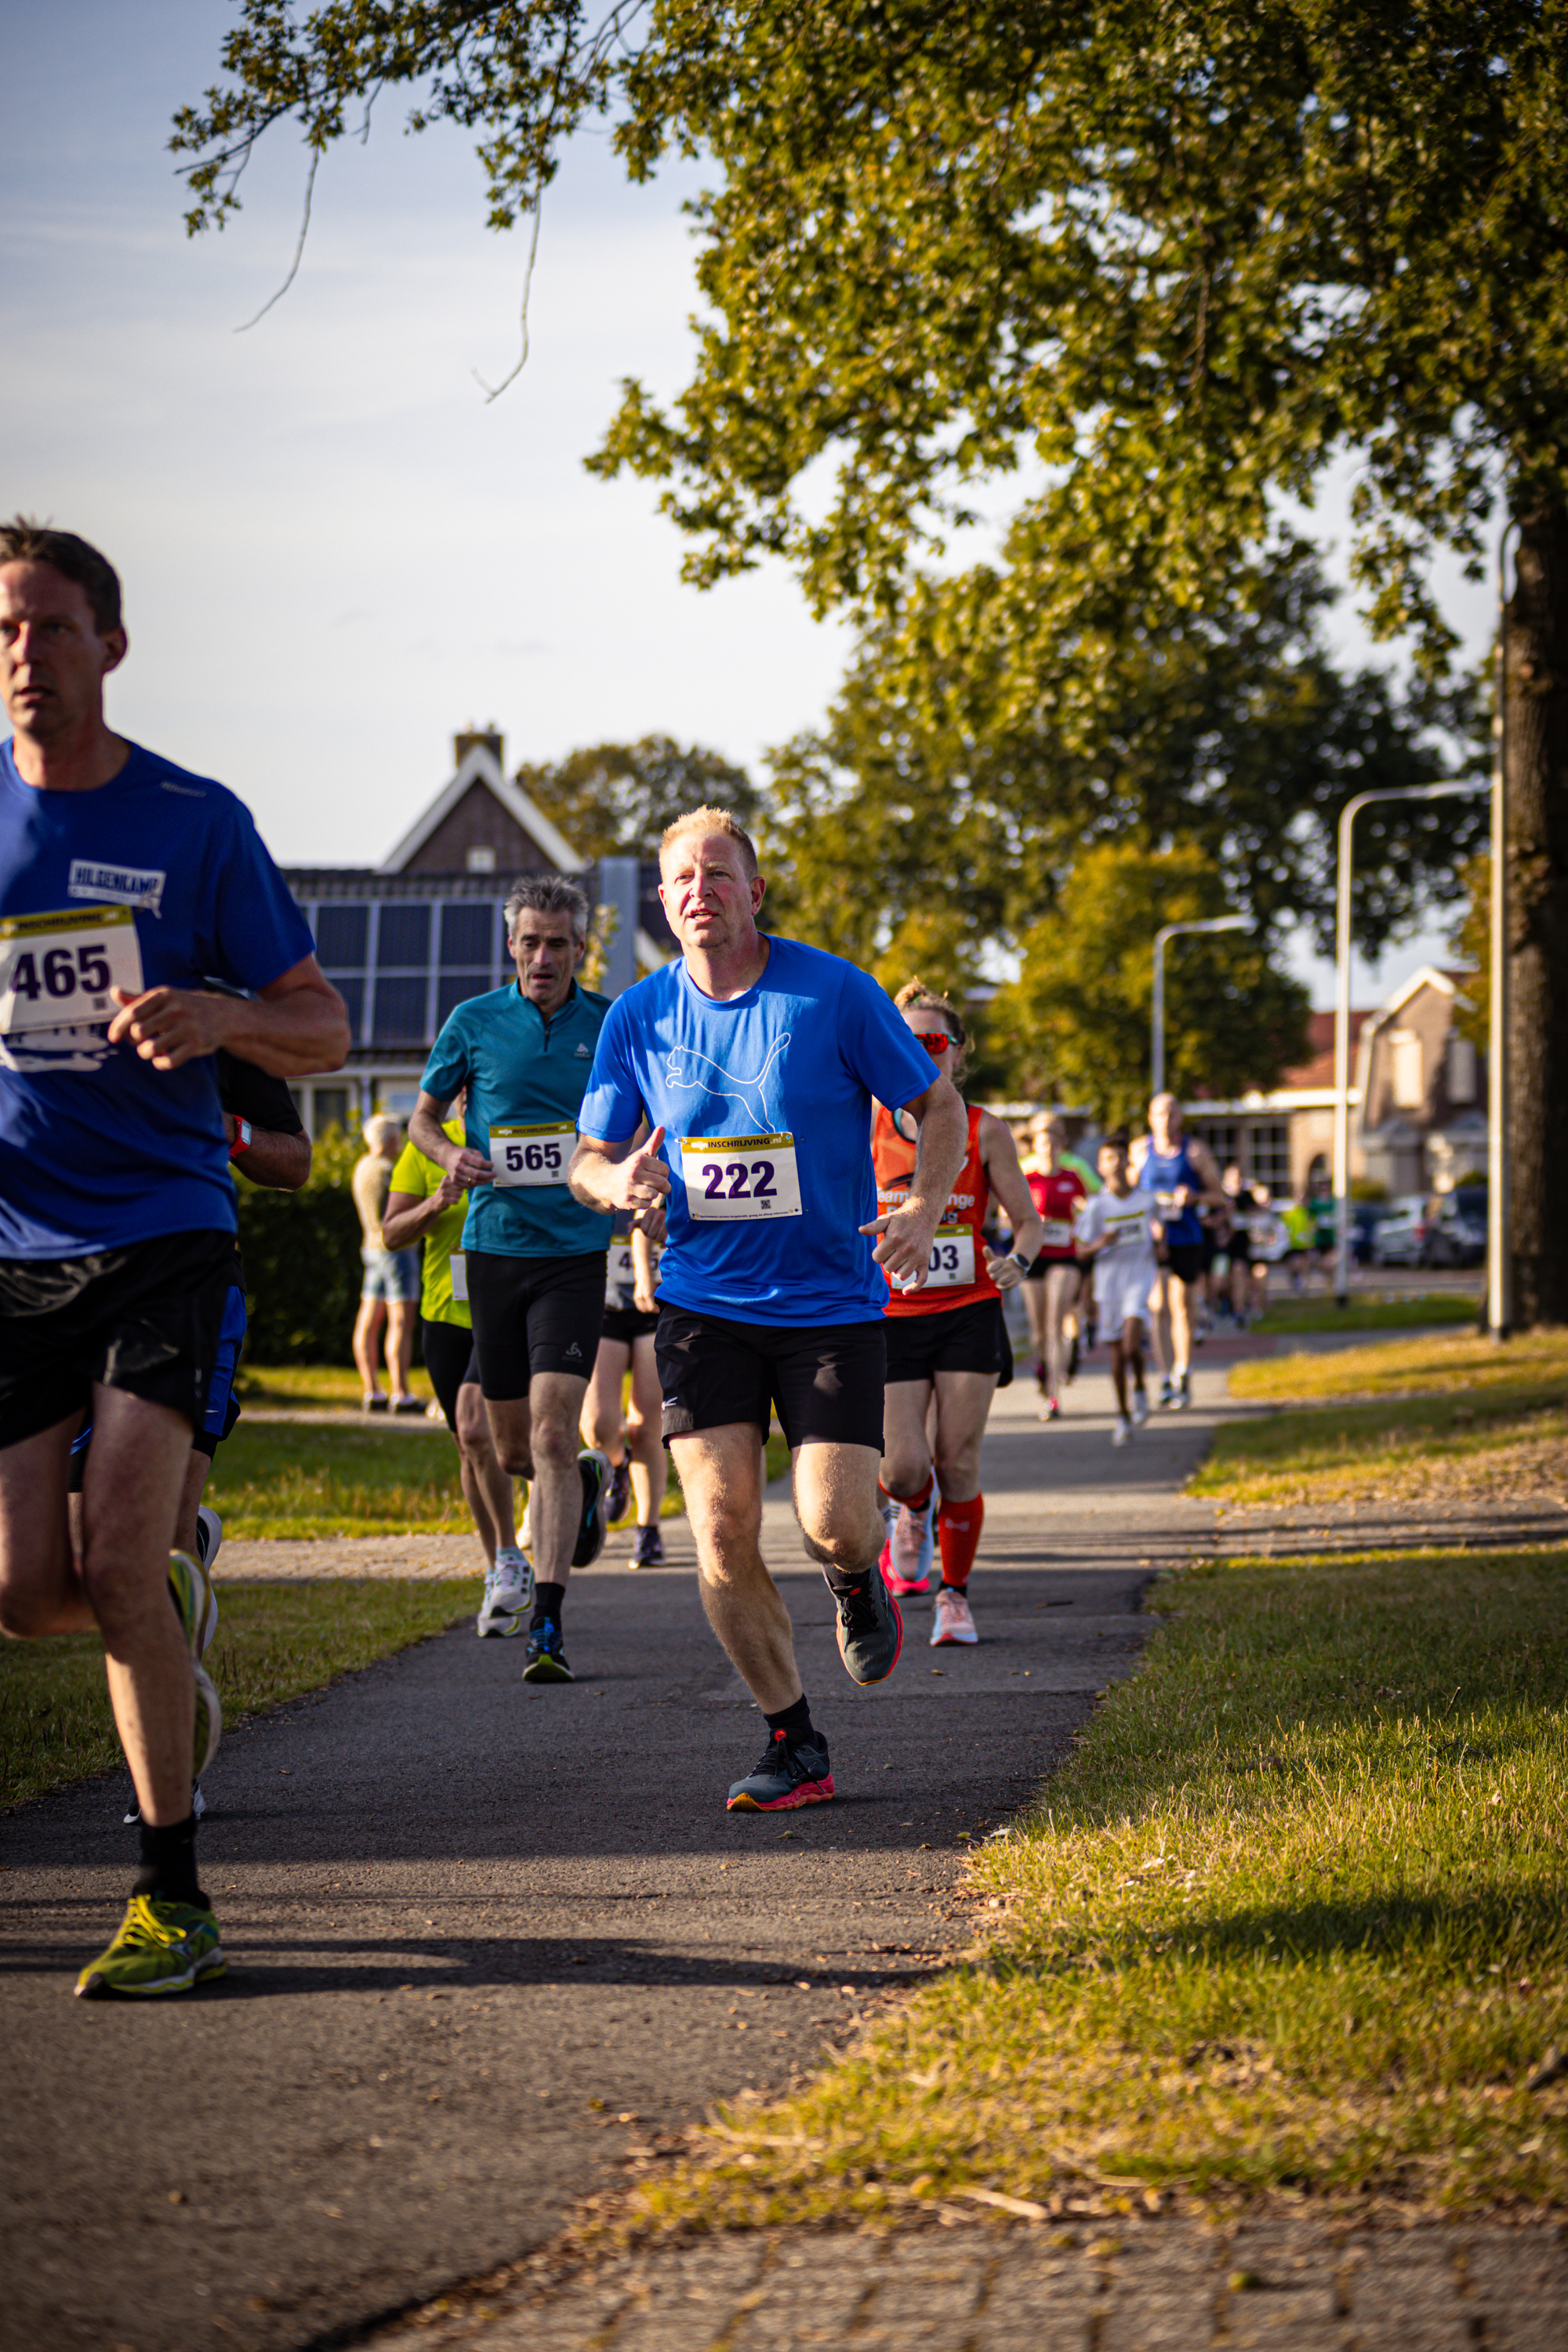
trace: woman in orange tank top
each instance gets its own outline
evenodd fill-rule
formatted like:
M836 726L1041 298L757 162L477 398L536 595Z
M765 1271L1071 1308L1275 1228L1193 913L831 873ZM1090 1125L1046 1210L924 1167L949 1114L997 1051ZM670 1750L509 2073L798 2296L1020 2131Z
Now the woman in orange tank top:
M902 1595L927 1589L921 1557L940 1493L936 1528L943 1571L934 1604L931 1646L978 1640L966 1591L984 1517L979 1475L980 1450L993 1394L1012 1379L1012 1349L1003 1317L1001 1292L1020 1283L1042 1244L1043 1231L1008 1128L990 1113L970 1106L967 1154L933 1244L928 1281L915 1291L890 1290L887 1307L888 1359L881 1487L889 1532L880 1566L891 1591ZM969 1042L958 1012L948 1000L911 980L895 1000L908 1024L956 1087L963 1077ZM905 1133L899 1113L877 1105L871 1142L881 1213L897 1206L908 1191L915 1162L915 1137ZM993 1255L982 1238L987 1204L994 1194L1012 1226L1013 1254Z

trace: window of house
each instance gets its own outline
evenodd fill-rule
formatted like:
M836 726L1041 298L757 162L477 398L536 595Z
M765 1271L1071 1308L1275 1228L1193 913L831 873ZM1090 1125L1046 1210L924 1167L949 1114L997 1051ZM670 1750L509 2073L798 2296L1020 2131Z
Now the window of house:
M1394 1107L1399 1109L1418 1110L1425 1106L1426 1095L1422 1042L1417 1032L1408 1029L1398 1029L1389 1032L1391 1086Z
M1246 1173L1252 1185L1265 1189L1271 1197L1289 1197L1291 1192L1289 1123L1283 1120L1252 1122L1248 1132Z
M1477 1098L1478 1062L1476 1047L1470 1039L1452 1033L1447 1041L1447 1091L1450 1102L1458 1107L1473 1104Z
M332 1128L347 1132L349 1121L349 1090L345 1087L318 1087L313 1091L310 1123L312 1137L317 1140L322 1139Z

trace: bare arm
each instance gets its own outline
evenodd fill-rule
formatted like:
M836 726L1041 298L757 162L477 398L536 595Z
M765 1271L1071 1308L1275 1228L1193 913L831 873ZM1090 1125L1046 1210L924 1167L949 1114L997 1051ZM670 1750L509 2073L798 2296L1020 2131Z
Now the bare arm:
M634 1230L645 1231L652 1242L661 1241L665 1233L665 1202L670 1191L670 1173L658 1152L666 1132L660 1126L640 1146L632 1138L618 1143L581 1135L568 1168L568 1183L574 1197L586 1207L604 1213L628 1214L635 1222Z
M1016 1141L1005 1123L989 1113L983 1115L979 1131L980 1153L990 1190L1001 1204L1009 1220L1013 1245L1011 1255L1000 1255L986 1251L987 1269L1002 1289L1011 1288L1023 1278L1044 1244L1044 1223L1038 1215L1019 1160Z
M252 1126L250 1148L232 1164L250 1182L263 1188L295 1192L308 1181L311 1167L312 1149L310 1138L302 1132L292 1135ZM237 1121L234 1113L225 1112L227 1139L231 1147L237 1137Z
M891 1277L901 1277L901 1286L921 1287L929 1274L931 1242L967 1152L968 1119L964 1105L950 1082L940 1075L923 1093L900 1107L918 1123L917 1158L908 1195L901 1203L858 1230L879 1235L874 1255Z
M461 1180L447 1171L439 1187L428 1196L393 1191L389 1195L381 1224L386 1248L398 1251L414 1245L427 1234L442 1213L462 1198L467 1188Z
M441 1100L422 1090L408 1126L408 1138L422 1154L459 1180L461 1187L493 1181L493 1168L488 1158L445 1135L443 1122L450 1107L450 1099Z
M631 1246L634 1273L634 1302L638 1311L647 1313L655 1311L658 1304L655 1288L656 1278L653 1259L653 1242L645 1229L639 1225L633 1230Z
M222 1047L279 1078L331 1071L342 1066L352 1042L343 1000L321 972L312 953L252 999L160 986L134 996L117 989L113 992L121 1008L108 1027L110 1043L131 1038L139 1055L159 1071L173 1070Z
M1189 1139L1189 1154L1203 1181L1202 1192L1194 1197L1205 1204L1222 1206L1228 1199L1224 1189L1217 1165L1208 1146L1195 1139Z

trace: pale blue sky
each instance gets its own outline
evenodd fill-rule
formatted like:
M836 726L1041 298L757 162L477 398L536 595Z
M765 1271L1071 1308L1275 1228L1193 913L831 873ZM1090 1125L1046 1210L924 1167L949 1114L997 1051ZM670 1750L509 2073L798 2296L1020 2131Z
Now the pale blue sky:
M271 136L247 178L246 210L222 236L187 242L166 133L174 109L213 79L228 7L210 0L54 0L47 9L8 8L0 122L3 509L39 511L101 543L125 577L133 650L111 693L114 724L241 792L286 862L378 861L450 771L450 733L471 719L502 726L510 760L552 757L579 743L665 730L755 766L763 747L818 720L841 673L846 634L812 622L789 574L777 566L703 595L679 583L680 540L646 484L597 482L583 470L628 373L673 391L686 373L692 248L679 201L698 181L691 166L670 171L653 190L628 188L602 137L580 138L545 203L527 370L501 399L487 406L472 371L496 381L514 359L524 239L485 230L480 171L462 133L403 136L400 102L384 100L369 144L329 154L318 176L312 232L296 285L258 327L235 334L280 282L294 246L305 157L288 131ZM1436 935L1395 951L1356 993L1393 983L1438 947ZM1486 593L1458 589L1452 609L1478 646L1489 626ZM1335 629L1347 652L1365 650L1348 611ZM1319 1002L1329 1001L1322 971L1302 960Z

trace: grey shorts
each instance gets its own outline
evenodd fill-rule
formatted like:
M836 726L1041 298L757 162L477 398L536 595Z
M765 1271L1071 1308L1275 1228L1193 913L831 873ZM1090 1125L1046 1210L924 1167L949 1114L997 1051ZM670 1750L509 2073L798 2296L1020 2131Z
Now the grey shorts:
M416 1302L420 1297L419 1252L413 1248L400 1251L364 1252L361 1299L409 1304Z

